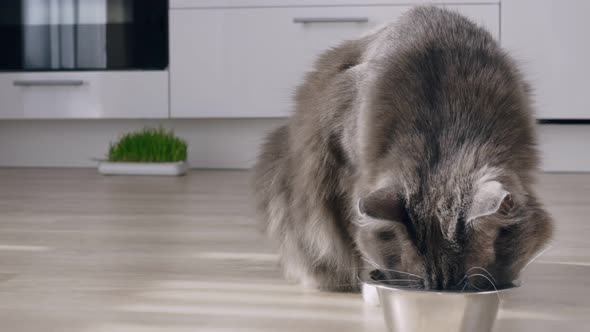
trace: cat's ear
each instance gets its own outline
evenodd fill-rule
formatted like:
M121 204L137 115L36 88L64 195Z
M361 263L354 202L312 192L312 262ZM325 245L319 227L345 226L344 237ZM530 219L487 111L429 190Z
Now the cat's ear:
M358 209L360 214L374 219L397 221L402 222L404 210L403 204L398 195L392 188L381 188L360 199L358 203Z
M468 216L467 220L471 221L477 218L487 216L498 213L505 215L507 215L513 207L514 203L512 199L512 195L504 189L501 183L497 181L487 181L478 186L472 200L470 208L468 212Z

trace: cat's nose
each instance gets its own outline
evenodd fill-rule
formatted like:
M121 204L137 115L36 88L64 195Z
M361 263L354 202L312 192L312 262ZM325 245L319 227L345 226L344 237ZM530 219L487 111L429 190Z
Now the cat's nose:
M381 281L386 279L386 277L383 273L382 271L378 270L372 270L370 273L370 278L373 280L377 281Z

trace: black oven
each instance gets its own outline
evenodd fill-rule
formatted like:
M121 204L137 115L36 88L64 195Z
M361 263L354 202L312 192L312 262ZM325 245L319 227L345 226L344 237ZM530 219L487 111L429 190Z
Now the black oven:
M9 72L36 71L121 70L160 70L168 68L168 0L0 0L0 71Z

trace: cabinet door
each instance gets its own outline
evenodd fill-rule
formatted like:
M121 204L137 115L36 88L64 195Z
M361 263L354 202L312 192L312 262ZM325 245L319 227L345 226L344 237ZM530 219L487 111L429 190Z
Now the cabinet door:
M588 77L590 77L590 45L587 34L590 30L590 21L587 17L590 12L590 1L568 0L521 0L502 2L502 43L519 62L532 86L536 103L537 117L544 119L590 119L590 99L588 99Z
M215 9L172 9L170 15L170 37L171 113L171 117L199 117L206 118L229 117L281 117L289 115L292 105L292 96L296 87L301 81L306 71L310 70L315 57L322 51L344 39L357 37L372 28L397 19L410 6L369 6L365 7L259 8ZM462 12L488 27L493 34L498 35L499 26L499 8L497 4L448 6ZM328 18L333 22L299 23L308 19L312 20Z
M170 8L205 8L218 7L230 8L247 7L280 7L309 6L332 6L357 5L362 6L368 3L375 5L421 5L425 3L438 3L442 4L446 2L450 2L455 4L478 3L482 3L486 4L493 3L499 3L501 0L373 0L369 1L365 0L169 0Z
M143 71L123 72L115 71L89 72L54 72L32 73L0 73L0 119L83 119L106 118L168 118L168 76L166 71Z

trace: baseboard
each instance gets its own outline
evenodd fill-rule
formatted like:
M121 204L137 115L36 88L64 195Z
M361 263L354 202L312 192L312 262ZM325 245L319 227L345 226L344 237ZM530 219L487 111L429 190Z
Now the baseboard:
M179 120L36 120L0 121L0 167L96 167L95 158L104 158L110 142L116 140L121 133L147 126L156 126L161 125L175 130L176 134L186 139L189 143L189 163L192 168L205 169L248 169L255 161L259 147L267 133L285 122L285 119L210 119L204 120L185 119ZM590 156L587 145L590 140L590 126L578 123L574 124L544 123L538 125L539 147L542 157L541 170L555 172L590 172Z

